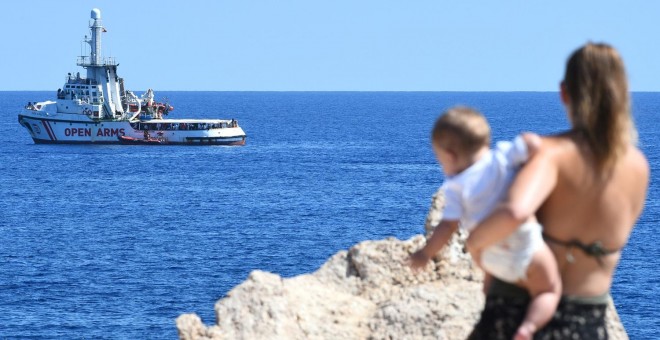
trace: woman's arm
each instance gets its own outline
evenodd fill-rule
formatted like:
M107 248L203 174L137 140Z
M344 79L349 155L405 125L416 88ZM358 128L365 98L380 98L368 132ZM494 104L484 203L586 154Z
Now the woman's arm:
M547 147L543 147L522 168L509 189L507 200L492 212L488 217L478 224L467 239L466 246L471 253L476 253L504 239L512 233L523 223L533 216L555 187L557 182L557 167Z

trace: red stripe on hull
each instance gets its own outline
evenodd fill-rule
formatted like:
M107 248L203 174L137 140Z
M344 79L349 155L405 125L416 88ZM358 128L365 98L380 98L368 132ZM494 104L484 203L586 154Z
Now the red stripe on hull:
M57 141L57 137L50 126L50 124L48 121L44 120L41 121L41 122L44 126L45 129L46 127L46 131L51 140Z
M51 140L55 141L56 139L51 131L49 126L45 120L43 120L41 121L45 129Z

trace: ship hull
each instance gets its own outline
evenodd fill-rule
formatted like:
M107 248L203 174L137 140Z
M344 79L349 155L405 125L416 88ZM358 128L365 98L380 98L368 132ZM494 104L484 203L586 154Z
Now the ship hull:
M116 144L127 145L189 145L193 146L198 145L213 145L236 146L241 146L245 145L245 139L229 140L225 139L219 140L207 140L197 141L195 140L183 142L175 142L153 143L140 143L142 142L131 143L115 141L96 141L92 142L84 141L57 141L34 139L33 137L34 144L80 144L87 145L91 144L100 145L112 145Z
M76 119L81 115L71 115L72 119L65 119L68 117L49 117L40 113L33 114L21 114L18 119L20 124L27 129L36 144L136 144L143 145L151 143L125 143L120 140L119 136L126 136L136 140L149 140L156 137L164 142L153 145L244 145L246 137L242 129L238 126L232 127L212 128L196 129L181 129L178 125L185 126L206 124L188 120L104 121L84 120ZM149 127L157 127L161 129L149 129Z

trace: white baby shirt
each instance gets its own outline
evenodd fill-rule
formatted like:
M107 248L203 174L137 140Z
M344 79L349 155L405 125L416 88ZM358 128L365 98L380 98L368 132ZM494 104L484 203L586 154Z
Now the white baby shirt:
M445 180L441 188L445 196L445 205L442 219L451 220L460 220L461 227L470 231L482 220L492 212L498 202L502 201L518 169L528 158L528 152L526 144L520 135L511 142L498 142L495 147L470 167L460 173Z
M460 221L460 226L469 232L482 220L491 213L496 206L504 197L518 169L528 158L528 152L525 141L519 136L512 142L498 142L496 147L469 168L458 174L447 179L442 186L445 196L445 205L443 219ZM543 243L541 226L535 222L523 224L514 232L505 239L483 250L481 257L481 263L484 269L494 276L511 283L526 279L526 272L534 253Z

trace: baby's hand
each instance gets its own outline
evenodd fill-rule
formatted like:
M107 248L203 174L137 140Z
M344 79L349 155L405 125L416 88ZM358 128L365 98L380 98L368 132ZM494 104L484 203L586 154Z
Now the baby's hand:
M421 268L425 267L429 261L431 259L422 251L424 250L419 250L410 256L407 262L413 271L417 271Z
M522 137L526 144L528 151L528 156L531 157L538 152L538 151L541 147L542 143L542 140L540 136L534 133L528 132L522 133Z

